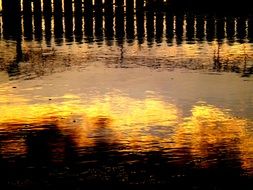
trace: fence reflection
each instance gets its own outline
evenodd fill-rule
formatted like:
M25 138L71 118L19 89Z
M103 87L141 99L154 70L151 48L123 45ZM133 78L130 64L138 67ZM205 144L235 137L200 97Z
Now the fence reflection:
M75 40L80 42L84 40L87 42L99 41L117 39L121 44L125 39L130 43L137 37L140 44L146 39L150 43L156 42L161 43L166 35L166 42L171 43L175 37L177 45L185 41L193 43L199 41L211 41L215 40L222 41L227 40L231 43L237 41L242 43L247 40L252 41L253 36L252 11L245 10L243 15L240 10L235 14L228 13L223 14L208 10L200 12L198 8L203 5L195 0L195 8L182 0L178 2L174 1L152 0L78 0L39 0L35 1L29 0L3 0L2 3L3 38L14 38L18 35L23 35L27 41L34 39L39 41L44 38L49 42L52 36L60 43L64 40L61 38L65 38L67 42L71 42ZM22 25L19 24L22 19Z

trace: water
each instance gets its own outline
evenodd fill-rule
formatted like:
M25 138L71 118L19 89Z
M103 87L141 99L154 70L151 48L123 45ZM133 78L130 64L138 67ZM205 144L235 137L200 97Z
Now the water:
M90 22L82 18L83 26L78 33L79 25L66 25L63 16L62 21L50 20L50 26L45 19L41 19L41 26L33 24L28 31L21 19L21 31L18 35L1 27L0 50L0 159L1 184L16 188L31 189L37 188L48 189L67 187L73 189L78 189L88 184L167 184L176 188L205 189L227 189L234 186L240 189L251 189L253 172L253 104L252 73L253 53L251 16L224 16L210 15L155 13L143 12L139 15L114 18L107 18L95 13ZM0 22L2 27L4 22L2 16Z

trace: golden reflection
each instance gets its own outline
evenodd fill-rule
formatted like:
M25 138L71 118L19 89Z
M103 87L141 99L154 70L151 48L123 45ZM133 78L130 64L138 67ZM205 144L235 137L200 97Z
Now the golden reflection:
M225 159L235 159L237 155L240 159L245 170L253 171L253 164L252 160L253 152L253 138L248 134L247 127L249 125L249 121L231 116L230 114L216 107L209 105L204 104L196 105L191 110L192 114L190 117L184 118L184 121L177 130L174 137L175 145L177 147L181 147L185 146L189 147L192 155L198 158L208 158L214 159L208 162L204 159L203 162L197 163L203 167L208 167L212 164L215 164L215 159L211 155L217 155L225 153L230 154L231 158L222 158Z
M0 93L0 105L1 109L0 120L0 132L11 132L21 130L33 131L38 130L44 130L42 126L53 125L62 134L71 138L76 147L86 147L95 146L98 140L106 141L106 143L113 143L122 144L127 147L124 151L139 151L144 152L160 150L169 151L177 150L184 147L188 148L193 159L203 161L195 161L202 167L208 167L216 162L212 157L221 153L234 155L230 159L237 158L241 161L242 167L249 172L253 171L253 138L248 129L252 122L239 118L234 117L229 113L214 106L203 103L198 103L192 108L190 117L183 117L179 108L175 105L164 101L158 95L150 93L143 99L132 98L118 91L114 91L104 95L97 95L91 98L85 98L70 94L50 99L38 98L37 103L33 103L24 97L12 94L8 96ZM21 140L9 141L7 146L1 150L2 154L25 154L26 149L25 140L21 138Z

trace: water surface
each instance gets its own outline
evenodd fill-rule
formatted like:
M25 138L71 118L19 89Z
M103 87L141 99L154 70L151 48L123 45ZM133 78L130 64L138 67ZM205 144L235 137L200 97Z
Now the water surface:
M7 33L5 28L1 27L0 50L0 163L3 184L7 184L11 187L32 188L53 188L66 187L77 189L87 184L158 184L162 183L185 188L225 189L232 187L251 189L253 172L253 118L252 57L253 49L250 16L226 16L177 14L144 12L140 15L125 16L123 20L113 19L111 30L107 30L108 22L104 15L101 20L95 12L91 27L81 28L81 33L75 33L75 25L70 30L72 35L67 35L67 23L63 24L64 16L59 24L65 27L62 36L58 36L58 29L54 29L56 20L49 20L53 27L48 30L45 18L41 19L41 34L36 32L38 28L33 28L30 36L26 36L25 24L21 25L22 30L18 36ZM84 23L89 22L82 17Z

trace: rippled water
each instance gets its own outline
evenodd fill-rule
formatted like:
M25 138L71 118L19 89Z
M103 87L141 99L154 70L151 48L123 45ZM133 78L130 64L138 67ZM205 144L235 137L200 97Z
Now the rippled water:
M220 20L215 17L215 28L219 28L218 22L224 23L223 30L218 30L210 39L207 16L203 17L204 26L194 26L192 35L189 29L189 17L175 15L170 17L165 13L159 16L155 15L152 20L145 20L149 15L145 14L143 24L144 28L143 33L139 34L137 17L133 17L133 33L127 28L122 32L114 26L111 40L104 32L96 34L96 24L101 21L94 16L94 33L91 38L83 31L81 38L74 34L69 39L64 32L62 38L56 38L56 33L53 27L49 39L42 19L42 34L38 39L35 32L29 40L22 31L21 39L2 33L0 43L0 163L3 184L7 184L11 187L32 188L49 188L66 187L77 189L87 184L103 183L108 184L128 183L133 184L157 184L164 183L188 188L225 189L232 187L251 189L253 172L253 117L252 58L253 48L250 36L250 17L233 17L234 31L231 39L228 27L228 18L223 16ZM169 36L168 18L172 18L172 36ZM242 32L243 27L235 28L241 23L245 23L245 36ZM199 18L194 16L193 23L200 24ZM101 20L103 27L106 21ZM117 31L122 33L117 37Z

